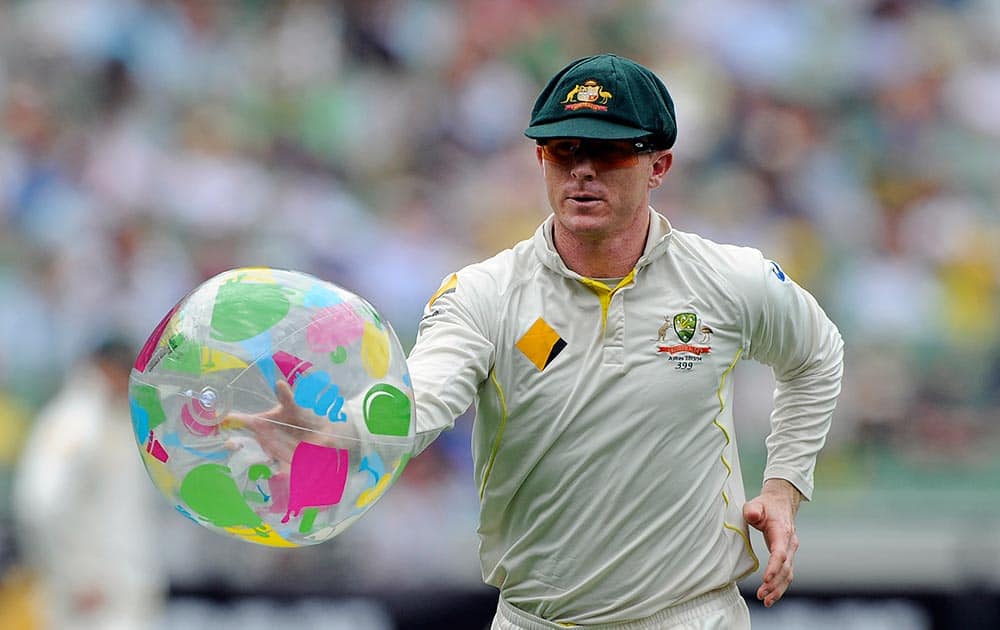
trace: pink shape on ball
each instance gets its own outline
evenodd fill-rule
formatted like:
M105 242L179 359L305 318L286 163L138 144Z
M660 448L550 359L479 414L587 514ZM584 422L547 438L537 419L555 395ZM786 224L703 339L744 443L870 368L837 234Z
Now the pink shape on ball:
M181 419L184 426L193 433L200 436L207 436L218 432L218 426L204 424L192 414L187 403L181 409ZM210 417L206 417L199 413L205 419L213 419Z
M133 366L134 369L140 372L144 372L156 349L158 343L171 319L180 307L181 303L178 303L165 315L148 338L139 353Z
M284 376L289 385L294 385L298 377L312 367L312 363L299 358L284 351L278 351L273 354L272 358Z
M345 346L363 335L364 321L346 302L321 309L314 316L306 331L306 340L311 350L324 353L332 352L341 346Z
M345 489L349 467L349 450L326 447L306 442L300 442L294 450L291 462L288 503L287 510L281 522L286 524L291 516L298 516L305 507L328 507L340 502Z

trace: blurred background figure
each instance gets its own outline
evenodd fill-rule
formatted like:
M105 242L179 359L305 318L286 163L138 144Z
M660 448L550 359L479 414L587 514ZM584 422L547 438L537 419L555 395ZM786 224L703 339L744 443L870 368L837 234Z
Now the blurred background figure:
M15 479L14 495L20 547L27 567L37 580L32 599L39 628L55 630L137 630L156 627L167 587L156 539L155 498L137 453L129 416L128 375L135 354L131 345L116 338L102 342L82 364L72 369L64 385L38 415L23 450Z

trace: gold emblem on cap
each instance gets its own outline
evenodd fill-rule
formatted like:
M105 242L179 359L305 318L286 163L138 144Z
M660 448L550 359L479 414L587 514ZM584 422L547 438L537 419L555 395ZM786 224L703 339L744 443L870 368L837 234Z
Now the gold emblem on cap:
M562 104L565 104L565 110L574 110L582 108L592 109L600 111L607 111L605 104L613 97L612 93L604 89L604 87L595 80L591 79L586 81L582 84L577 84L568 93Z

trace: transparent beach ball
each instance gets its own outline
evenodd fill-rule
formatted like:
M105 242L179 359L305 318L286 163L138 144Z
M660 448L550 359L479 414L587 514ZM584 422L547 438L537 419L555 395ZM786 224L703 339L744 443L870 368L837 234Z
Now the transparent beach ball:
M300 272L267 268L242 268L221 273L200 285L165 316L141 349L130 376L131 417L141 457L154 484L181 515L211 530L263 545L289 547L316 544L336 536L363 515L399 477L414 448L413 395L404 353L392 327L362 298L334 284Z

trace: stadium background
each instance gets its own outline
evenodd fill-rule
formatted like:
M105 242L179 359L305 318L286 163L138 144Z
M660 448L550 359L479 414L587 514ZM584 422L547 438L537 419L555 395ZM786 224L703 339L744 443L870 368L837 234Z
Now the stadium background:
M234 266L263 264L310 271L363 294L391 321L408 349L424 302L447 273L527 237L546 212L531 143L521 135L533 99L547 77L570 59L607 50L638 59L662 75L676 100L680 131L673 170L653 202L678 228L764 249L819 298L847 339L847 375L833 430L818 465L816 498L800 514L801 547L792 594L772 611L751 603L756 628L1000 628L1000 17L1000 4L991 0L712 0L702 1L437 0L403 1L7 0L0 10L0 576L22 576L9 496L18 449L38 410L93 341L113 328L139 343L174 302L204 278ZM467 420L422 455L365 521L334 541L306 550L276 551L230 541L193 526L163 506L162 537L171 591L164 626L251 629L293 618L300 627L479 628L492 614L496 594L479 583ZM737 419L747 488L758 487L771 391L770 373L750 363L738 369Z

